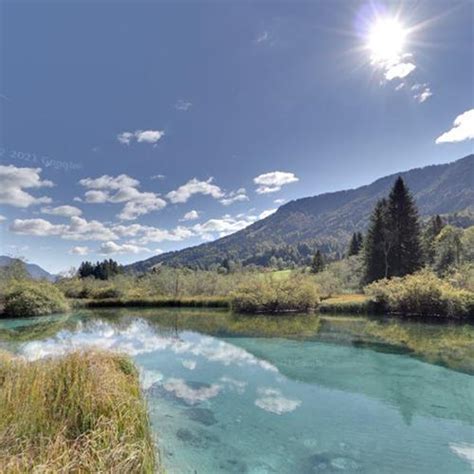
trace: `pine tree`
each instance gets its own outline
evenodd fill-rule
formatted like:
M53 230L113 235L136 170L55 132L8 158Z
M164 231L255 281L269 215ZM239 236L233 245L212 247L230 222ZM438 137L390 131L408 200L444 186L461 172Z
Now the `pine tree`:
M403 276L414 272L422 267L422 252L420 236L420 229L417 208L411 195L402 178L398 177L390 193L388 201L388 236L391 241L389 255L388 276Z
M389 250L389 242L386 242L387 232L388 203L386 199L380 199L377 203L370 218L369 226L365 242L365 281L368 283L386 277L388 273L388 261L387 254Z
M360 252L362 248L363 238L361 233L359 232L358 232L353 233L349 246L348 255L349 256L358 255Z
M319 273L323 270L325 265L323 256L320 250L317 250L313 257L311 267L311 273L315 273L313 274Z

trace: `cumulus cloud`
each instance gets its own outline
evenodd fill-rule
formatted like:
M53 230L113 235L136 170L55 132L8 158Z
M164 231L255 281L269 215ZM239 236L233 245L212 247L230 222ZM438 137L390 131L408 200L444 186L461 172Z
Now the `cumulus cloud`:
M294 175L294 173L288 172L276 171L266 173L258 176L253 179L254 183L258 185L256 192L260 194L272 193L281 190L282 186L291 183L299 181L299 178Z
M219 186L212 184L214 178L210 177L207 181L201 181L196 178L191 179L185 184L167 194L167 198L173 203L186 203L193 195L198 194L209 195L216 199L224 198L224 193Z
M192 107L192 103L189 101L181 99L180 99L176 102L175 107L175 109L181 111L186 111L188 110Z
M280 390L271 388L261 388L257 391L260 397L255 400L255 405L264 410L271 413L279 415L293 411L301 405L301 401L297 400L293 400L282 396Z
M69 252L70 254L74 255L78 255L83 256L88 255L90 251L89 247L85 246L76 246L72 248L71 248Z
M274 203L280 205L284 203L285 203L286 199L276 199L275 198Z
M117 135L117 139L121 144L128 145L135 139L138 143L146 143L155 144L164 136L165 132L162 130L136 130L135 132L131 132L127 131L121 133Z
M136 254L144 252L150 252L150 249L127 243L123 244L118 244L112 241L102 243L98 252L104 255L117 254Z
M197 388L190 387L183 379L174 378L170 378L163 384L163 388L167 391L173 393L176 397L181 399L191 406L201 402L208 400L217 396L222 388L219 384L214 384Z
M118 239L117 235L110 229L100 222L95 220L89 221L77 216L72 216L69 224L54 224L44 219L15 219L10 226L10 230L15 233L23 235L46 236L59 236L65 239L72 240L103 240Z
M449 130L441 135L436 139L436 144L445 143L454 143L472 139L474 139L474 109L471 109L457 116L453 123L453 127Z
M6 217L2 215L0 215L0 222L7 220L6 219Z
M429 86L425 83L416 83L410 88L414 93L413 98L416 100L420 103L422 103L429 99L433 94Z
M158 175L153 175L149 178L152 180L160 180L165 178L165 175L161 174L156 174Z
M136 188L140 185L139 181L124 174L115 177L104 175L98 178L86 178L79 181L81 185L89 189L84 195L86 203L126 203L118 216L120 220L133 220L142 215L162 209L166 206L166 201L157 194L150 192L143 192Z
M74 206L66 205L55 207L45 207L41 208L41 212L44 214L68 217L78 216L82 215L82 211L78 208Z
M209 236L216 233L220 237L233 233L246 227L251 224L253 220L245 217L239 218L235 218L229 215L226 215L221 218L210 219L206 222L194 225L192 229L196 234L202 237L206 240L209 240Z
M197 364L198 363L194 360L189 359L185 359L181 361L181 362L183 366L184 367L189 370L193 370L196 368Z
M226 206L233 204L235 202L239 202L248 201L249 199L246 193L246 189L245 188L241 188L239 189L231 192L225 195L225 197L221 199L220 200L221 203Z
M182 219L184 221L186 221L195 220L199 218L199 212L195 210L188 211L190 212L185 213Z
M276 209L269 209L260 213L258 217L260 219L264 219L269 216L273 214L278 210Z
M389 81L396 79L403 79L415 70L416 68L415 64L408 62L402 62L394 64L387 67L384 74L385 78Z
M48 180L41 180L40 176L41 168L21 168L11 165L0 165L0 204L4 204L27 209L30 205L51 203L51 198L45 196L35 197L24 190L29 189L47 187L52 187L53 183Z

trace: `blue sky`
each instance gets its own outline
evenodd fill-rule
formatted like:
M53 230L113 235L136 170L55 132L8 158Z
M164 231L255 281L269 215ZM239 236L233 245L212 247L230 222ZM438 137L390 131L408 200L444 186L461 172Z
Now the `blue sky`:
M330 0L307 2L239 1L207 2L113 1L91 2L2 2L0 107L1 113L0 232L2 253L24 257L56 273L86 259L113 258L125 263L210 240L248 225L288 200L362 185L386 174L424 165L449 162L471 153L474 123L472 1L368 2Z

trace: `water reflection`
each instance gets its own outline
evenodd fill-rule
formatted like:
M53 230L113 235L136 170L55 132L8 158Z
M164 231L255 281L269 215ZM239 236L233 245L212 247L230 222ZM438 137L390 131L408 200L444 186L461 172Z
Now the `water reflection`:
M0 342L31 359L55 355L72 349L97 347L125 352L134 357L139 368L142 387L148 399L153 426L158 434L165 463L170 472L251 472L305 473L342 471L371 473L396 472L470 472L473 434L474 377L423 362L419 358L457 365L464 370L472 366L472 328L468 326L444 327L357 318L302 316L254 317L233 315L220 311L184 310L108 310L26 321L11 320L0 321Z

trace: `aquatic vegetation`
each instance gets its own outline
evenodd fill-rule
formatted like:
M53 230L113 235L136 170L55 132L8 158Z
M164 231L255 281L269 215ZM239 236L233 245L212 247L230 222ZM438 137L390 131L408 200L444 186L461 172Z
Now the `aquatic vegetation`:
M429 271L422 271L402 278L383 279L369 285L365 288L365 292L376 305L386 312L405 315L434 316L454 318L474 317L474 293L456 288L446 281L441 279Z
M4 314L11 317L27 317L64 312L69 309L69 303L61 292L52 284L45 281L24 280L12 283L7 289L4 298Z
M3 472L32 472L32 467L35 472L124 472L153 473L156 463L148 416L138 383L138 374L133 363L126 356L97 352L75 352L63 357L30 362L2 353L0 357L0 463Z
M230 296L232 309L238 312L249 313L266 313L292 311L301 311L299 312L314 310L317 306L319 302L319 295L318 288L310 278L304 275L294 274L287 278L282 278L274 279L270 277L264 278L250 278L238 287Z

